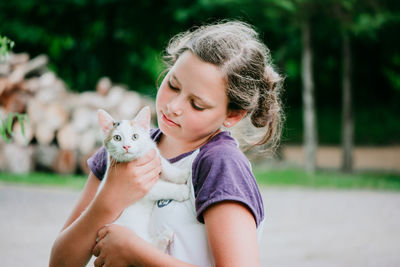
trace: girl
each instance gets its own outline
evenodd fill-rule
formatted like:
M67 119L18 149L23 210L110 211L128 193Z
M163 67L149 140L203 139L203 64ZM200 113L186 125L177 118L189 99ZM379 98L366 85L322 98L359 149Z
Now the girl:
M228 131L222 129L234 126L246 116L254 127L263 130L263 135L254 145L276 144L280 134L281 114L279 95L280 76L271 68L269 50L259 41L257 33L247 24L235 21L215 24L179 34L172 39L166 51L166 60L168 72L159 88L156 100L156 109L159 128L151 133L162 155L173 163L187 160L192 166L190 183L193 193L190 199L184 202L158 201L153 214L154 229L169 227L175 234L167 254L155 248L128 229L117 225L108 225L116 219L123 209L145 195L160 176L160 161L154 150L144 157L128 163L119 163L110 169L106 183L100 192L95 195L106 168L105 149L100 149L88 162L91 169L87 183L76 206L54 244L50 261L50 266L85 266L92 254L97 256L94 266L259 266L258 244L257 237L264 219L263 202L249 163Z

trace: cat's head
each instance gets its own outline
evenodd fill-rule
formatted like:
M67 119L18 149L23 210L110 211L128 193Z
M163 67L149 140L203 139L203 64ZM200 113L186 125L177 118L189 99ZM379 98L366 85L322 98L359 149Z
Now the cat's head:
M151 120L150 108L146 106L141 110L139 112L133 120L124 120L117 122L104 110L98 110L98 121L104 135L104 145L112 157L119 162L130 161L143 155L151 148L152 142L149 134L150 128L150 118Z

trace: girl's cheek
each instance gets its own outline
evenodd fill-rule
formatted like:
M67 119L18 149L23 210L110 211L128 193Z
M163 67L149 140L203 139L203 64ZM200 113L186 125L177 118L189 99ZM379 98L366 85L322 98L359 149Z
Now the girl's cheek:
M156 99L156 103L157 105L162 104L160 105L165 104L167 98L167 94L165 89L164 88L160 88L157 94Z
M204 117L203 119L197 114L195 114L192 116L184 118L186 119L184 120L190 124L190 127L193 132L198 133L202 132L208 128L206 127L211 125L210 124L205 122Z

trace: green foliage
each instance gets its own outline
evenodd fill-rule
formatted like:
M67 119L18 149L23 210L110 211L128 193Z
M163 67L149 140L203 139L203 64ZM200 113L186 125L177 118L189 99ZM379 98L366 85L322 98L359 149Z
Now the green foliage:
M14 42L9 39L5 36L1 36L0 34L0 63L4 62L8 56L9 55L9 51L14 47Z
M0 120L0 133L1 137L5 142L9 142L11 139L13 135L13 131L12 129L13 123L15 119L18 120L18 121L21 126L21 132L23 136L25 136L25 132L24 123L28 120L28 116L25 114L13 113L9 113L5 119L4 121Z
M400 55L399 53L395 53L392 58L388 65L383 69L383 72L393 88L399 92L400 92Z
M383 121L394 121L398 116L399 110L395 107L400 101L400 70L398 46L400 42L400 2L389 0L325 0L202 0L198 1L170 0L127 1L123 0L67 0L57 1L35 0L0 1L0 32L18 43L17 52L27 52L33 57L44 52L49 55L51 68L66 82L71 90L78 91L94 90L96 83L101 76L108 76L116 83L123 83L133 90L149 95L154 96L157 78L163 68L161 55L170 37L195 25L199 25L221 19L240 19L250 23L261 33L261 37L270 49L275 66L285 77L284 104L292 110L301 110L301 59L300 22L306 15L311 21L314 58L316 104L322 120L319 135L327 142L340 142L340 135L341 71L341 33L344 28L351 33L353 57L353 91L355 110L363 111L373 108L387 107ZM287 131L297 131L301 125L302 116L288 114ZM369 139L381 142L385 127L378 127ZM386 132L392 142L400 142L400 135L392 136L398 130ZM292 134L288 141L301 141L301 132ZM365 125L357 125L359 133L370 126L362 120ZM355 142L362 143L366 138L359 139L359 134Z
M400 121L396 115L399 113L398 108L385 106L374 106L374 108L358 108L354 110L354 123L355 129L354 136L356 145L372 145L384 146L398 144L400 133ZM320 108L317 112L317 122L319 137L319 144L324 145L336 145L341 144L341 130L342 126L341 117L341 113L329 108ZM282 139L283 143L302 143L303 139L302 110L300 109L287 108L285 112L286 114L286 122L284 128Z

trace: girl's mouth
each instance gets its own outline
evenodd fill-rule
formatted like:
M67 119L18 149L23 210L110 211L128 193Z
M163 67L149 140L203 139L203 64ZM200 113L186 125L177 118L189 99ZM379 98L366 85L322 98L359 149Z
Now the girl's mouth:
M164 123L170 126L179 126L178 124L171 120L162 112L162 119Z

